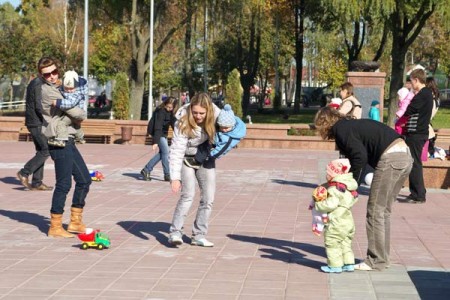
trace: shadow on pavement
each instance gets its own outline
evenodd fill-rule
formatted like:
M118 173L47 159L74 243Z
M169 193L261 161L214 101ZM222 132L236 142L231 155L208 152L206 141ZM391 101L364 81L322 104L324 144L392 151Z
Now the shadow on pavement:
M6 184L14 185L18 185L20 187L16 187L13 189L20 190L29 190L24 187L23 187L20 181L15 177L7 176L9 177L0 178L0 181Z
M49 220L48 218L35 213L32 213L24 211L14 211L0 210L0 215L2 215L16 221L33 225L38 228L41 232L47 235L49 226Z
M292 185L302 187L311 188L315 188L319 185L318 184L308 183L305 182L291 181L280 179L272 179L272 182L285 185Z
M155 237L156 240L163 245L170 247L172 246L168 242L167 234L169 233L170 224L165 222L152 222L130 221L122 221L117 223L120 226L125 230L139 238L146 240L150 238L145 234L149 234Z
M424 270L415 270L413 271L407 271L418 292L421 299L424 300L440 300L449 299L450 291L450 272L444 272Z
M137 180L142 180L142 175L139 173L122 173L122 175L127 176L133 178Z
M288 263L295 263L315 269L318 269L325 264L323 261L317 261L306 258L306 254L299 252L298 250L308 253L326 258L325 248L310 244L287 241L269 238L264 238L249 236L229 234L228 237L235 240L271 247L273 248L259 248L260 251L267 253L267 255L261 255L261 257L282 261Z

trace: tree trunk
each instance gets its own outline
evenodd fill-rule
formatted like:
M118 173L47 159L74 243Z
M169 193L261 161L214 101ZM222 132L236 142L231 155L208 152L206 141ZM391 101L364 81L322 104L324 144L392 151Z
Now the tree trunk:
M303 55L304 43L303 39L304 33L304 22L305 4L304 0L296 0L295 9L295 40L296 38L295 47L296 71L295 93L294 106L294 113L300 113L300 105L302 89L302 79L303 59Z
M388 117L387 124L392 127L394 126L395 113L398 109L397 96L397 91L403 86L403 82L405 66L405 60L406 52L407 48L399 46L405 42L401 43L398 39L394 39L393 46L391 54L392 59L391 72L391 78L389 91L389 100Z
M248 111L250 98L250 88L253 84L253 80L252 76L248 75L241 75L240 80L243 90L242 108L243 114L244 117L248 115Z
M282 99L281 90L280 80L279 67L279 49L280 45L279 38L279 29L280 17L278 12L276 13L275 24L276 29L275 42L274 57L275 79L275 95L273 103L273 108L275 112L279 111L281 107L281 97Z
M183 77L183 83L187 88L189 92L189 97L192 98L195 92L193 81L192 55L191 47L192 31L192 18L194 11L194 5L193 0L187 0L187 19L186 24L185 41L184 46L185 44L184 54Z

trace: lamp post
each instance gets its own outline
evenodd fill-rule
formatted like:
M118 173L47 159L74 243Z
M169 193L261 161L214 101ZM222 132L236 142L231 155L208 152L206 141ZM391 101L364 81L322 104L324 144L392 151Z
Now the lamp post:
M84 108L86 112L88 111L89 97L89 88L88 67L88 41L89 43L88 33L89 27L88 29L88 24L89 16L88 18L89 4L89 0L85 0L84 24L84 48L83 69L83 75L84 77L87 81L88 92L85 96L85 99Z
M153 76L153 41L154 11L154 0L150 0L150 30L149 51L149 86L148 107L148 121L151 118L153 110L153 101L152 92L153 88L152 84Z

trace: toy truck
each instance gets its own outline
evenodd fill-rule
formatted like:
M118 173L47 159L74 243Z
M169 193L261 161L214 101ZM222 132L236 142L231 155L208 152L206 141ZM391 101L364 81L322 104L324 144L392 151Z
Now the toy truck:
M109 237L104 233L100 232L100 230L96 229L96 230L89 228L87 228L85 233L80 233L78 234L78 238L83 242L81 246L81 249L85 250L89 248L95 248L99 250L103 250L105 248L109 248L111 243Z

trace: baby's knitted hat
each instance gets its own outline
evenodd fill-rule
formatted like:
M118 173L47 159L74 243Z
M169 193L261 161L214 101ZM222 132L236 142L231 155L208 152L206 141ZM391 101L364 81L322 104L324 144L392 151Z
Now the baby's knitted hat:
M77 72L73 71L68 71L64 73L63 83L64 87L71 88L75 88L77 85L79 80Z
M333 178L338 175L346 174L349 172L350 168L350 163L348 159L338 159L331 161L327 166L327 175L328 175L332 178Z
M218 125L222 127L233 127L235 124L236 123L235 116L230 105L228 104L226 104L219 114L217 121Z

